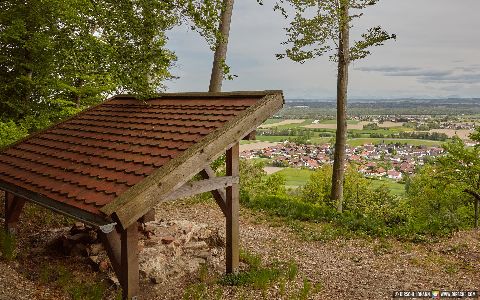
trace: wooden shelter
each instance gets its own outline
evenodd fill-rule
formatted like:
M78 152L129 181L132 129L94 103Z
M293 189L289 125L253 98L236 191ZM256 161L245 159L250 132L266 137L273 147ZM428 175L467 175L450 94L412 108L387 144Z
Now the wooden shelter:
M0 188L6 192L5 203L5 227L13 233L25 201L30 201L81 221L98 227L114 270L122 287L124 299L137 299L139 282L137 240L138 225L158 203L210 191L226 217L226 272L234 272L238 266L239 256L239 141L252 135L258 126L282 107L284 102L281 90L256 92L204 93L160 94L154 98L143 101L124 95L114 97L67 120L9 146L0 152ZM226 150L226 177L216 177L209 164ZM199 172L204 180L190 181Z

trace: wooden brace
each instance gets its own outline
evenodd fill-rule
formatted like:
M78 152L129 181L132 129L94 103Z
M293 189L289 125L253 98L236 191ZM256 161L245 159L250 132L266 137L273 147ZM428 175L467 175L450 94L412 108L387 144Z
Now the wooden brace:
M17 223L18 223L21 212L25 204L25 200L19 197L18 197L11 193L6 192L5 195L5 230L12 234L14 234L16 230Z

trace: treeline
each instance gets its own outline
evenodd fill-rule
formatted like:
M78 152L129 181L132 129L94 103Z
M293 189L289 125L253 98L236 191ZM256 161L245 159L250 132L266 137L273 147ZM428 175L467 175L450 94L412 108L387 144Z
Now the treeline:
M223 7L222 0L203 1L199 0L179 0L165 1L149 0L141 1L119 0L87 0L67 1L49 0L35 1L1 0L0 8L0 147L37 130L44 128L103 100L109 95L120 93L131 93L143 98L164 89L164 82L175 77L170 71L176 60L175 53L167 48L167 32L176 26L184 24L198 32L211 47L215 44L220 13Z
M312 130L299 128L285 129L279 129L278 127L274 127L272 128L267 130L263 129L257 131L258 135L271 136L297 136L304 137L308 139L312 137L313 135L311 131Z
M480 202L480 147L467 147L460 139L455 139L445 145L446 155L433 160L426 165L415 175L406 179L406 189L405 196L394 196L386 185L376 188L351 165L347 168L344 186L344 213L338 213L330 196L332 166L324 166L313 173L306 185L295 190L286 190L285 185L285 178L278 174L267 176L263 170L263 164L241 161L241 201L244 206L293 221L297 220L322 224L322 231L317 233L308 231L315 238L323 239L339 235L348 236L355 234L374 236L391 236L404 240L422 241L431 237L451 234L458 230L472 228L475 223L475 204ZM480 142L480 131L471 137Z
M432 132L400 132L398 133L388 134L376 133L372 133L370 134L370 138L389 138L410 139L420 139L425 140L444 141L448 140L448 136L444 133Z

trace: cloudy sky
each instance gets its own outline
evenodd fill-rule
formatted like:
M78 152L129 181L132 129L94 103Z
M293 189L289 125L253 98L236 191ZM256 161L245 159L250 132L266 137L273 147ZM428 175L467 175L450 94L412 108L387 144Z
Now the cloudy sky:
M353 40L369 27L380 25L389 32L397 34L397 41L390 41L384 46L374 49L372 55L361 61L355 62L351 67L349 94L351 98L454 97L480 97L480 0L383 0L377 6L365 10L365 15L355 26L351 36ZM284 48L280 43L286 38L283 28L287 25L285 19L271 9L273 0L264 0L265 5L259 6L255 0L235 0L227 63L231 66L231 73L239 76L235 80L224 83L223 91L246 90L283 89L287 98L331 99L335 97L336 66L325 57L318 58L303 64L295 63L287 59L277 60L274 54L282 52ZM177 52L178 58L177 66L173 69L174 75L181 77L167 84L169 91L203 91L208 89L213 54L201 37L185 28L179 28L169 33L170 43L169 47Z

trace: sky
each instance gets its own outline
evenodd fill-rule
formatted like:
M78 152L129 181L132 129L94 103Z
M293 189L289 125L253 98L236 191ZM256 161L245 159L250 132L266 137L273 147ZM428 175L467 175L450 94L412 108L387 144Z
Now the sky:
M357 40L361 33L374 26L380 25L389 32L397 35L397 41L387 41L384 46L374 48L371 55L365 59L353 63L350 68L349 97L360 99L393 98L415 98L480 97L480 0L382 0L375 6L364 10L365 15L355 23L351 35L351 40ZM260 90L283 90L287 99L334 99L336 92L336 65L325 56L300 64L287 59L277 60L274 55L284 51L285 29L288 23L280 14L272 9L273 0L264 0L264 6L258 5L256 0L235 0L228 50L227 62L236 78L223 84L223 91ZM168 92L204 91L208 90L213 54L205 41L196 33L185 27L179 27L169 32L169 48L176 52L178 60L171 72L180 78L167 82Z

